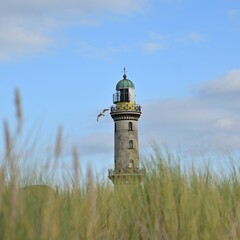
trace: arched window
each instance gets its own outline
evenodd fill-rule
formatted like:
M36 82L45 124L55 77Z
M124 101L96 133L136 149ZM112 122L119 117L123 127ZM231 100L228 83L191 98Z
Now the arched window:
M129 164L129 168L134 168L134 163L133 159L130 159Z
M129 149L133 149L133 141L131 140L129 140Z
M128 125L128 129L129 131L133 131L133 127L132 122L129 122Z

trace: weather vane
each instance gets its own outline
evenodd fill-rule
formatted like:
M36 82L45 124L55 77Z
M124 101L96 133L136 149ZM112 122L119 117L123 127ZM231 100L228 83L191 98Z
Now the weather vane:
M124 76L123 74L124 80L127 76L126 75L126 68L125 66L123 70Z

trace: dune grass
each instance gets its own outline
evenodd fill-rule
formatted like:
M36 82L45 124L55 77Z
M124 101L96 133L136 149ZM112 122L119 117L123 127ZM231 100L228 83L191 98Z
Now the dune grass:
M212 174L210 168L198 172L194 168L190 171L184 173L177 163L173 164L156 154L150 157L152 162L148 164L145 178L140 185L112 187L110 182L98 182L89 169L86 181L81 184L72 181L63 187L56 189L40 186L20 188L17 183L17 178L12 175L6 183L3 176L5 170L1 168L0 197L0 239L205 239L240 239L240 184L238 175L234 168L230 175L220 176Z
M62 176L60 188L51 183L52 175L45 181L44 177L35 175L31 176L32 172L28 172L26 178L31 179L39 178L40 185L23 188L21 182L23 175L21 167L17 163L17 155L14 149L14 142L16 138L11 135L6 122L4 122L6 148L4 158L0 167L0 239L9 240L16 239L20 240L37 239L41 240L68 239L147 239L151 240L184 239L212 239L217 240L240 239L240 185L238 169L233 163L229 174L216 175L209 167L199 170L193 167L189 170L185 171L180 168L179 160L175 160L173 156L156 152L147 156L145 161L146 175L141 184L130 186L122 185L114 189L110 181L101 181L93 175L91 169L87 169L87 175L84 182L79 176L77 171L71 175ZM56 140L55 156L56 160L61 156L61 129ZM73 147L73 162L76 169L79 164L78 152ZM17 135L20 130L22 119L20 109L16 113L19 120ZM18 93L15 101L19 104L19 97ZM43 186L47 182L51 187ZM27 181L27 185L31 185L31 181Z

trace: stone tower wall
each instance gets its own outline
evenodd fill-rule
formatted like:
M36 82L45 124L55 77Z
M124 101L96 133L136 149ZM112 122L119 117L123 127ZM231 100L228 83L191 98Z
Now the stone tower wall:
M131 168L139 168L139 160L138 139L138 121L136 120L131 119L129 120L125 120L115 121L115 140L114 138L115 144L114 143L115 148L114 150L115 152L115 171L124 170L128 171Z

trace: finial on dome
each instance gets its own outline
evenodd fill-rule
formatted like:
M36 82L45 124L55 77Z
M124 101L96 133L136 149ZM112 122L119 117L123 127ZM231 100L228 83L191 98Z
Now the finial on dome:
M125 79L127 79L126 70L125 66L123 72L124 72L123 77Z

